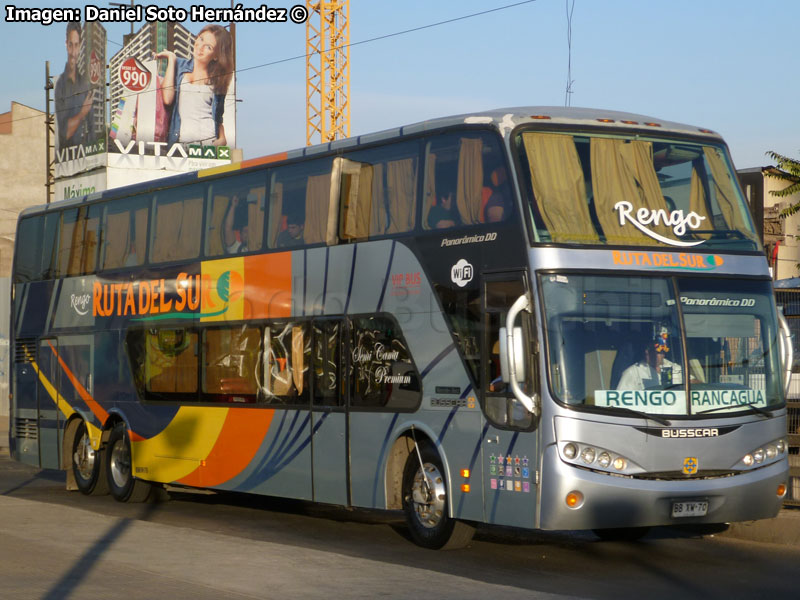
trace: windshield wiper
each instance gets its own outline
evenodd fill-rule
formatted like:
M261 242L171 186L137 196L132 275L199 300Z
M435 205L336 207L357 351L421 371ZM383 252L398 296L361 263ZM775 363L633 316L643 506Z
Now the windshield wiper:
M627 414L638 416L642 418L652 420L663 425L667 426L671 425L671 421L661 416L648 413L624 407L607 407L601 407L606 411Z
M756 402L749 402L751 403L738 404L737 407L741 407L749 409L749 412L754 412L766 417L772 417L772 411L759 407ZM694 413L695 415L706 414L726 410L730 410L735 407L727 406L721 406ZM732 412L736 412L734 409Z

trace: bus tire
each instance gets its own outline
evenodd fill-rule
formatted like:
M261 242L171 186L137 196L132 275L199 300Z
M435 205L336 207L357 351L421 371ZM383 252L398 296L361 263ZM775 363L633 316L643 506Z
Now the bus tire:
M614 528L598 529L594 529L593 531L602 541L616 541L631 542L636 541L644 537L650 531L650 527L643 527Z
M76 486L80 492L86 495L101 495L108 494L109 490L106 468L104 462L105 452L101 449L93 450L85 421L81 420L78 426L73 439L71 464Z
M419 447L425 474L420 467L420 461L416 450L412 450L407 459L403 475L403 508L411 536L414 542L423 547L431 549L455 549L465 547L471 540L475 529L466 523L449 517L449 500L447 494L447 483L441 461L437 452L428 445L423 444ZM429 483L425 484L426 476Z
M106 449L107 453L107 459L106 463L108 484L113 497L120 502L145 502L151 494L153 486L148 482L133 477L130 441L124 424L117 424L110 433Z

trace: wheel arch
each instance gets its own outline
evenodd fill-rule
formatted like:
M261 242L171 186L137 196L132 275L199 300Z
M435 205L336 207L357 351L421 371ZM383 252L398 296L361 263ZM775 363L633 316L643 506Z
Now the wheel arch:
M437 437L429 426L420 422L410 422L400 429L387 455L385 470L385 480L386 508L390 510L402 510L402 489L404 468L409 456L416 451L416 445L428 444L439 455L446 479L448 496L452 498L451 474L446 454L441 444L436 441ZM454 509L450 505L449 510L451 517Z

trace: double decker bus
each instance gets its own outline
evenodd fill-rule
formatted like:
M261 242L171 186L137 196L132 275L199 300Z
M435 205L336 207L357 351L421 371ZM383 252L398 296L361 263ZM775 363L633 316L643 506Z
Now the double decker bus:
M444 118L25 210L19 218L12 287L11 454L27 464L67 470L67 486L87 494L109 493L119 501L143 501L160 485L238 491L339 505L404 511L413 540L427 548L456 547L469 543L476 523L543 529L594 530L602 537L642 535L652 525L721 523L772 517L782 506L788 475L785 388L792 353L785 323L776 311L766 259L720 136L712 131L632 114L565 108L517 108Z

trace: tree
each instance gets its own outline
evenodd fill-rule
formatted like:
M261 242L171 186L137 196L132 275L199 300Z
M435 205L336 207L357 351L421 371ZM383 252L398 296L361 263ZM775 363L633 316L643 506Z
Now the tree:
M778 197L787 197L800 192L800 161L785 156L770 150L767 155L777 162L777 170L773 171L769 171L765 174L769 177L782 180L788 184L784 189L776 191L769 192ZM791 205L781 211L780 216L785 217L794 214L800 210L800 200Z

